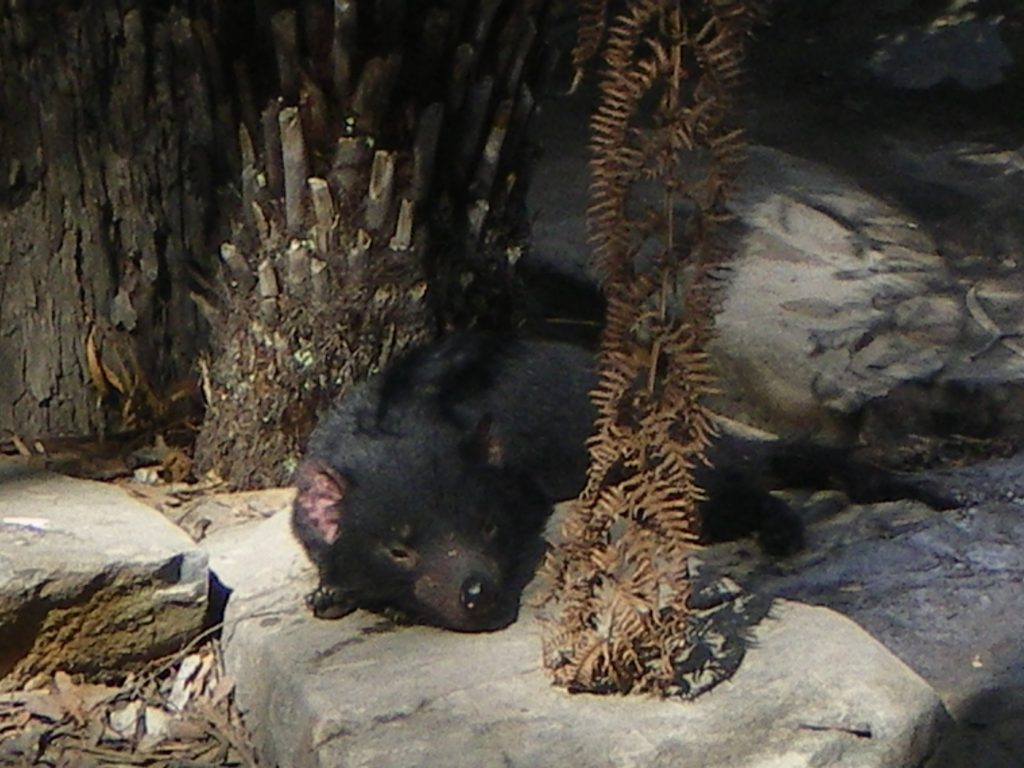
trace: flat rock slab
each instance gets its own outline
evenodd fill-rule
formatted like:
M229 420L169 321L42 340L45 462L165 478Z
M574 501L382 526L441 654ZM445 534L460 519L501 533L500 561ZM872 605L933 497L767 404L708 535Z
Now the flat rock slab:
M98 674L120 671L174 649L201 629L207 608L208 574L206 555L181 531L154 510L137 501L115 486L27 470L0 462L0 690L17 688L35 676L60 670Z
M289 532L286 512L259 525L208 540L211 563L220 580L233 591L228 604L224 642L226 662L237 683L238 699L266 763L303 768L307 766L644 766L695 765L746 768L794 766L907 766L920 764L933 748L948 716L932 688L854 623L827 609L780 601L754 632L754 642L736 676L694 702L574 695L552 687L540 664L540 641L537 623L528 616L500 633L464 635L423 627L399 627L362 611L334 623L313 619L304 608L302 595L313 587L313 574Z

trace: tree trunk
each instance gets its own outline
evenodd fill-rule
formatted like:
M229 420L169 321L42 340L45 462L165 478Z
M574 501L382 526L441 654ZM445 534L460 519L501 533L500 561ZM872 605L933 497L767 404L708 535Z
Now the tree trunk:
M520 228L527 128L537 83L546 70L540 39L548 0L441 0L412 4L389 0L255 0L249 5L89 1L40 5L0 0L0 377L0 427L23 439L144 427L166 416L186 380L200 372L208 409L197 447L198 463L242 487L283 482L317 411L343 387L381 365L393 352L440 329L507 313L511 305L510 263L504 248Z
M188 295L188 261L208 251L215 176L222 173L235 136L216 121L218 106L229 101L210 66L209 29L171 9L157 18L134 7L122 12L100 12L91 4L0 2L0 384L0 431L28 437L94 433L127 426L165 407L171 384L188 375L205 336L204 325Z

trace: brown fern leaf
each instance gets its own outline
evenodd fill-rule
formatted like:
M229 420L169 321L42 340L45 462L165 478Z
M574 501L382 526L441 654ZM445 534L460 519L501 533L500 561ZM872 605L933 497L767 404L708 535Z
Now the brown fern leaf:
M705 279L710 266L729 254L717 232L729 215L725 203L735 181L744 136L729 120L735 87L741 80L743 46L753 22L752 4L739 0L627 0L625 11L610 22L604 42L599 102L591 121L591 204L588 211L589 238L609 303L599 359L601 372L592 396L597 412L594 435L588 442L591 463L587 483L562 530L568 544L544 564L561 589L544 606L559 617L545 628L545 660L556 682L576 690L686 692L679 665L687 660L695 632L688 613L690 594L688 556L700 530L696 507L704 496L693 475L715 430L701 399L715 387L705 348L713 330L711 293ZM604 0L587 0L588 30L596 50L608 12ZM660 201L638 195L639 181L662 188ZM677 220L677 202L686 200L695 212L686 221Z
M607 10L607 0L578 0L578 29L577 40L571 55L574 73L573 84L571 90L575 91L581 79L586 66L598 52L603 39L606 26Z
M596 264L607 278L627 268L632 255L631 249L622 247L629 242L630 227L625 211L627 186L638 174L643 165L644 156L628 143L630 121L635 115L639 103L650 87L654 73L639 70L634 67L636 50L644 29L656 16L662 4L661 0L633 0L625 14L618 17L609 33L604 57L606 66L601 81L602 96L591 122L592 134L591 145L592 203L587 213Z
M570 690L575 689L592 690L606 688L605 682L612 667L610 659L611 652L606 639L592 643L573 654L577 657L572 669L566 669L572 675L568 680L568 686Z
M577 634L573 629L560 626L552 617L542 617L540 620L544 631L543 636L542 657L545 667L550 670L556 671L566 666L570 662L572 645Z

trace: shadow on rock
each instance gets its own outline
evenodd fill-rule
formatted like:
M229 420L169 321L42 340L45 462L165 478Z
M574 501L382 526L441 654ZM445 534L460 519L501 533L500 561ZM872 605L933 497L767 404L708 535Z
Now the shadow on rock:
M955 714L956 725L943 739L933 756L924 768L973 768L978 765L987 768L1019 768L1024 758L1024 686L1019 678L1012 684L983 691L965 703ZM1020 664L1017 677L1021 677L1024 664Z
M734 675L753 642L754 628L770 613L772 601L768 596L749 594L729 578L710 579L698 571L691 600L691 637L684 654L675 659L680 696L685 699L693 699Z

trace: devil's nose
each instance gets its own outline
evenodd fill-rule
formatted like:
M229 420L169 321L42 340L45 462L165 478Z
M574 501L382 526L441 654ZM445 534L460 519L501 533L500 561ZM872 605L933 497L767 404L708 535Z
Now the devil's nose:
M485 575L475 573L469 575L462 583L460 595L461 604L468 612L483 613L491 609L495 603L498 590L494 581Z

